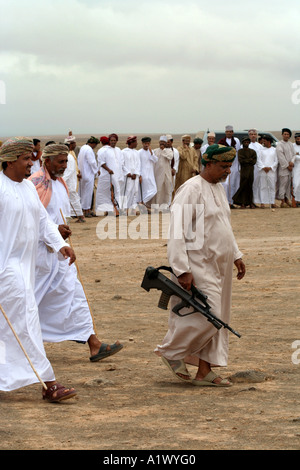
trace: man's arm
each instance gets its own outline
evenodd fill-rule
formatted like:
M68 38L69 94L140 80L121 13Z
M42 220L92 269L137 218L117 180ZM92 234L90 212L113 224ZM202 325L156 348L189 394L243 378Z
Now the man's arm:
M40 240L42 241L52 248L55 252L60 253L65 259L70 258L69 265L75 262L76 257L73 250L64 240L59 231L57 226L50 218L46 210L42 204L38 198L40 206Z

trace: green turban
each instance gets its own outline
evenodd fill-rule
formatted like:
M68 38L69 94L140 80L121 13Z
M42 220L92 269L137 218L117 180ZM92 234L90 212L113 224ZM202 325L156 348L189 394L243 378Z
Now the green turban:
M217 144L213 144L207 148L205 152L202 156L202 163L204 166L209 162L233 162L233 159L234 161L236 155L236 151L233 147L225 146Z
M93 136L92 136L88 139L87 143L96 144L97 146L100 142L101 141L97 138Z

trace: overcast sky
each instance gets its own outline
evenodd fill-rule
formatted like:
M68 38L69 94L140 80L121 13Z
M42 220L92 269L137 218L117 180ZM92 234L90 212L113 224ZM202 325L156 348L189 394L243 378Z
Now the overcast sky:
M83 133L101 135L108 132L127 133L192 133L208 129L224 129L225 125L231 124L237 129L256 127L262 130L279 130L283 127L300 130L300 15L299 0L274 1L264 0L197 0L38 0L0 0L0 136L65 134L71 127L75 135Z

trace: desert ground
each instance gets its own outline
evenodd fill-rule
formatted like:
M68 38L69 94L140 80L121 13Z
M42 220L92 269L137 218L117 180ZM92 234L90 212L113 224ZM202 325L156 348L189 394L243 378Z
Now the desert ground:
M238 281L233 268L233 284L231 326L241 334L240 339L230 333L230 350L228 366L220 371L223 377L230 377L233 383L231 388L197 387L177 380L154 353L154 349L162 340L167 330L168 312L157 307L159 291L146 292L141 286L145 269L149 266L156 267L167 264L165 227L167 223L167 215L159 219L160 237L151 239L151 214L140 219L149 232L140 239L138 220L133 217L122 219L97 217L87 220L85 224L77 224L71 219L72 244L77 256L79 270L100 339L111 343L118 339L124 344L123 350L117 354L97 363L90 362L88 346L72 342L44 345L59 382L76 388L78 395L74 398L58 404L47 404L41 397L42 388L39 383L8 393L0 392L0 450L116 450L131 451L142 450L189 451L212 450L300 450L299 374L300 360L299 272L300 268L300 209L232 209L232 225L240 249L243 253L247 271L244 280ZM116 230L116 237L105 236L103 228L108 221ZM119 238L120 224L128 229L130 236Z

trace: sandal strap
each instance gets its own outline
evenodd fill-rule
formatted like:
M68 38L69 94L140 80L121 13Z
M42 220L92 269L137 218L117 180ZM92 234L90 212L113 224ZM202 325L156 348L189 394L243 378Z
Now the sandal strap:
M69 396L77 395L74 389L73 391L66 387L58 383L55 383L50 387L46 390L43 390L43 396L42 394L43 399L46 399L52 401L58 401L61 399L66 398ZM54 397L53 396L56 391L58 396ZM66 390L70 390L66 393L62 393Z
M62 385L58 383L56 383L54 384L50 387L49 387L47 391L49 391L51 394L60 389L67 388Z
M186 367L186 366L183 360L168 360L170 365L176 374L178 374L178 373L183 375L190 376L190 374Z
M201 380L209 382L213 382L218 376L215 372L211 371Z
M228 383L230 382L226 379L222 379L219 375L218 376L215 372L211 371L203 378L203 381L205 381L213 383L216 378L220 378L221 379L220 383L223 384Z

